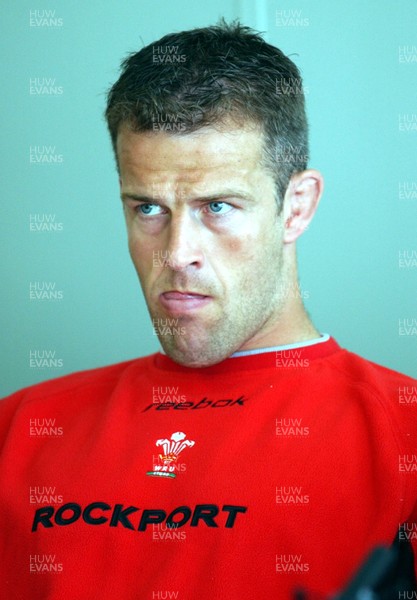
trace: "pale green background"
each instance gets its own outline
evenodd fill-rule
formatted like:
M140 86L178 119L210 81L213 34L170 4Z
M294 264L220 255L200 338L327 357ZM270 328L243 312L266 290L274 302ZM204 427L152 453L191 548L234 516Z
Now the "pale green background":
M304 73L311 130L312 166L321 169L326 179L326 191L316 219L300 243L300 266L302 286L308 298L307 307L318 328L335 336L343 346L384 365L417 377L417 336L399 336L398 319L417 319L417 268L399 269L398 251L417 251L417 200L399 200L399 182L417 183L417 131L399 132L398 113L417 114L417 62L399 64L398 46L417 46L417 4L416 0L291 1L283 3L272 0L254 3L235 0L213 0L203 4L190 0L152 0L38 2L3 0L0 7L2 71L1 114L2 215L1 220L1 394L56 376L148 354L158 348L128 253L112 154L102 115L107 87L116 79L121 58L168 32L216 23L219 16L240 17L244 23L267 32L265 38L291 56ZM30 145L53 145L64 158L62 165L29 165ZM29 301L29 282L50 281L65 295L63 301ZM30 233L29 214L54 214L63 225L63 232ZM30 96L29 78L52 78L65 89L62 96ZM47 349L63 360L63 368L34 369L29 367L29 351ZM29 10L56 10L55 17L63 19L63 27L29 27ZM305 26L276 27L276 10L300 11Z

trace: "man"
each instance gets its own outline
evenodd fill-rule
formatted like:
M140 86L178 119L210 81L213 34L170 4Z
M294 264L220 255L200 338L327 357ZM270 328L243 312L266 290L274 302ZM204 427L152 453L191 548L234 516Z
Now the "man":
M334 339L317 331L303 307L297 281L296 240L312 221L324 184L320 172L307 168L307 128L300 74L289 58L246 27L227 24L168 35L129 57L109 94L106 116L115 152L130 252L163 351L148 357L60 378L16 393L1 404L1 421L4 432L0 476L4 545L1 564L5 598L244 599L290 598L301 587L324 597L344 588L373 548L401 541L398 591L409 594L414 578L410 543L417 537L416 424L399 400L400 390L414 387L415 381L341 349Z

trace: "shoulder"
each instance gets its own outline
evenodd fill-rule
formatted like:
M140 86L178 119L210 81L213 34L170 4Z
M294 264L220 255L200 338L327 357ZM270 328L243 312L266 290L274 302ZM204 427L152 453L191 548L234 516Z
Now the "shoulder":
M356 385L361 385L369 389L369 391L382 396L397 394L397 400L402 389L408 387L411 393L412 388L417 391L417 380L409 376L394 370L371 361L347 350L337 353L331 357L330 361L334 369L340 373L346 379Z
M376 419L378 415L382 416L402 448L407 448L411 451L417 442L417 380L409 376L366 359L352 352L344 350L330 357L332 369L332 376L344 380L344 387L348 386L350 399L357 404L359 409L366 412L368 419Z
M119 363L73 373L43 382L24 388L0 400L0 416L24 404L56 399L76 395L79 391L86 395L90 392L102 391L106 389L110 391L118 385L120 381L129 376L132 371L137 372L150 367L153 362L154 354L145 357L124 361Z

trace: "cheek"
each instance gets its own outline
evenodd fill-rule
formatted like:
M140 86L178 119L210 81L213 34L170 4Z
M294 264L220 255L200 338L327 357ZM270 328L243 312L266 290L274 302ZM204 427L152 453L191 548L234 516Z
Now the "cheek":
M233 269L234 273L232 275L235 281L240 280L245 288L254 292L263 288L271 286L281 275L283 256L282 229L279 224L275 223L268 223L259 231L254 235L248 236L234 243L235 249L235 255L237 259Z
M151 270L152 264L152 250L143 243L139 242L139 240L133 237L129 236L128 243L128 247L130 256L138 274L139 274L142 280L145 275L145 278Z
M232 258L238 257L242 258L243 254L246 253L250 244L250 238L247 236L241 235L239 236L233 237L227 240L225 244L224 252L226 256L230 256Z
M135 264L140 262L140 247L138 243L134 238L129 235L128 240L128 247L130 255L132 260Z
M265 262L269 255L272 261L279 255L282 244L283 229L281 223L275 219L264 220L260 223L253 223L238 233L229 237L222 242L220 246L222 255L228 260L234 263L239 263L245 270L245 265L253 265ZM219 245L216 250L219 252Z
M127 229L129 251L132 257L139 258L145 260L150 256L152 257L152 253L157 244L156 238L144 235L133 221Z
M259 244L259 240L250 233L243 234L229 238L218 245L214 253L211 254L213 258L212 262L217 278L221 283L226 294L231 298L233 302L243 302L242 294L249 296L252 294L254 285L257 285L258 277L261 276L260 269L263 261L260 250Z

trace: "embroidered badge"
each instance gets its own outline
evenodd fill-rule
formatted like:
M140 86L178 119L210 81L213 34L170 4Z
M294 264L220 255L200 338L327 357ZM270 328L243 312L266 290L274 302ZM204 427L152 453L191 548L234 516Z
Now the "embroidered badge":
M163 450L163 454L158 455L159 464L153 464L153 471L149 471L145 474L152 476L167 477L175 478L176 476L175 471L178 457L185 448L194 446L195 442L196 441L186 440L186 434L182 432L176 432L172 434L170 439L158 439L156 442L156 446L162 446Z

